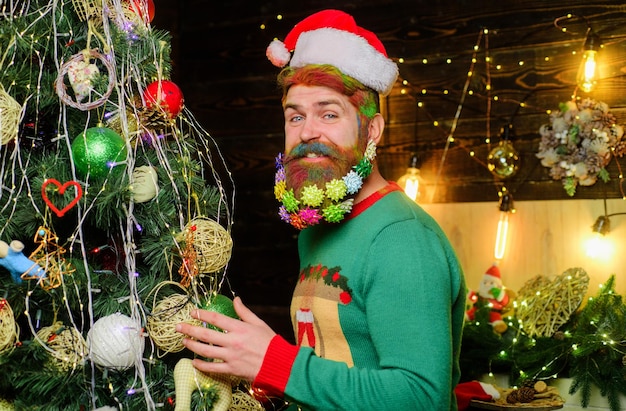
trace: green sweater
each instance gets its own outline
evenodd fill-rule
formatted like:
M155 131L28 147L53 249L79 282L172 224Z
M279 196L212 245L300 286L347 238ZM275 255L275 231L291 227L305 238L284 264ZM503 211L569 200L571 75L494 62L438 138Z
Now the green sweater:
M349 218L340 224L321 224L306 229L299 235L300 275L293 297L291 311L298 346L294 346L277 336L271 343L254 385L285 396L305 409L324 410L442 410L457 410L453 390L460 377L458 360L464 312L465 288L462 270L446 237L436 222L393 183L355 206Z

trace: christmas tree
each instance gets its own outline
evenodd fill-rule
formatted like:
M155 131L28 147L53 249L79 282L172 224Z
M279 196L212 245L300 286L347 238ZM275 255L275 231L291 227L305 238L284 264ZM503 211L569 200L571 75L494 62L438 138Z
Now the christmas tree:
M581 268L573 268L566 271L552 283L539 275L540 282L531 279L528 283L540 283L541 287L528 294L538 296L533 303L542 315L531 323L522 321L519 316L525 311L520 308L529 300L518 298L515 314L507 318L508 328L504 334L494 333L487 321L488 317L484 312L477 313L476 320L465 324L461 357L462 372L464 380L479 379L483 374L496 373L508 374L511 386L521 386L537 380L549 381L555 378L572 378L569 394L580 393L581 405L586 408L589 404L593 387L597 388L612 411L618 411L623 408L619 397L626 394L626 306L621 295L615 292L615 275L611 275L594 296L588 298L585 305L579 308L578 300L571 306L577 308L562 318L562 324L557 325L553 318L549 318L549 312L565 308L568 304L568 298L554 298L556 289L567 291L587 275ZM541 326L553 324L549 329ZM546 300L553 301L547 305Z
M0 17L0 129L1 135L0 216L0 409L27 410L132 409L226 409L242 398L244 385L235 379L201 375L190 366L191 352L185 351L173 325L182 321L193 321L188 312L196 307L228 311L226 268L230 259L233 187L217 145L184 106L183 93L171 79L170 34L150 26L155 12L152 0L29 0L4 2ZM259 409L259 403L250 397L249 407L243 409Z

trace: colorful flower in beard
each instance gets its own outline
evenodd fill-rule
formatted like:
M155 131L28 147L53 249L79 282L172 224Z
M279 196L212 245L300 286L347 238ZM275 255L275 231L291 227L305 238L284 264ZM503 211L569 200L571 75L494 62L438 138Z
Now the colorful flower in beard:
M323 220L333 223L339 222L351 211L353 203L353 196L360 190L364 179L368 177L372 170L372 163L376 154L376 144L370 140L361 159L357 164L358 154L352 150L333 149L320 143L315 143L299 145L291 151L289 156L285 156L281 153L277 156L274 195L281 203L279 214L282 220L300 229L317 224ZM321 155L328 156L329 161L320 161L318 166L298 160L309 155Z
M301 197L303 189L307 186L315 185L322 190L326 183L335 179L339 179L351 169L352 165L357 164L362 156L362 148L359 153L357 147L347 149L314 141L313 143L302 143L293 148L290 153L286 154L283 161L285 171L287 188L292 188L297 197ZM324 160L312 162L305 160L308 158L324 158Z

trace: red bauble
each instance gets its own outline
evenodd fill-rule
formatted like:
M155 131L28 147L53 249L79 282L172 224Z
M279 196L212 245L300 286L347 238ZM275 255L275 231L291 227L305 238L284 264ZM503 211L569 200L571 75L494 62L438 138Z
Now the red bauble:
M147 22L151 22L154 18L155 14L155 6L153 0L131 0L130 3L131 9L138 14L141 18L145 20L143 13L144 10L147 10L148 18Z
M184 104L184 100L183 95L179 87L173 82L166 80L156 81L148 85L143 92L143 98L148 109L160 109L166 112L170 118L174 118L182 111Z

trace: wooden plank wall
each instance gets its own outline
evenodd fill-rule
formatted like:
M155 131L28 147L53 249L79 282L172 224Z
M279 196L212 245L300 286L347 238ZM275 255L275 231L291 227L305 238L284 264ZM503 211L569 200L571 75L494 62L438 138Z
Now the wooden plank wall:
M604 42L601 83L588 97L606 102L620 121L626 122L626 6L614 1L547 1L391 0L342 2L342 9L354 15L359 24L379 34L391 58L404 60L400 65L401 78L384 103L388 127L377 157L385 177L395 180L404 173L411 151L417 148L423 160L422 175L429 183L434 203L497 201L497 191L505 184L517 200L551 200L568 198L559 182L551 179L536 157L540 126L548 121L547 110L555 110L560 102L569 100L575 90L574 79L588 23ZM230 0L222 2L199 0L156 0L155 27L173 32L174 79L184 91L187 105L216 140L229 165L236 186L233 258L229 270L233 289L266 314L269 321L288 328L283 319L297 269L296 232L278 220L272 190L275 155L282 150L283 140L279 95L274 82L277 71L265 58L265 48L274 37L284 38L292 26L313 11L338 7L335 1L307 0L299 2ZM487 155L499 140L498 130L511 122L515 130L511 139L521 158L521 168L515 176L505 182L494 178L485 166ZM622 198L619 163L613 160L609 167L612 182L579 189L575 198ZM570 13L575 17L559 20L564 33L554 22Z

